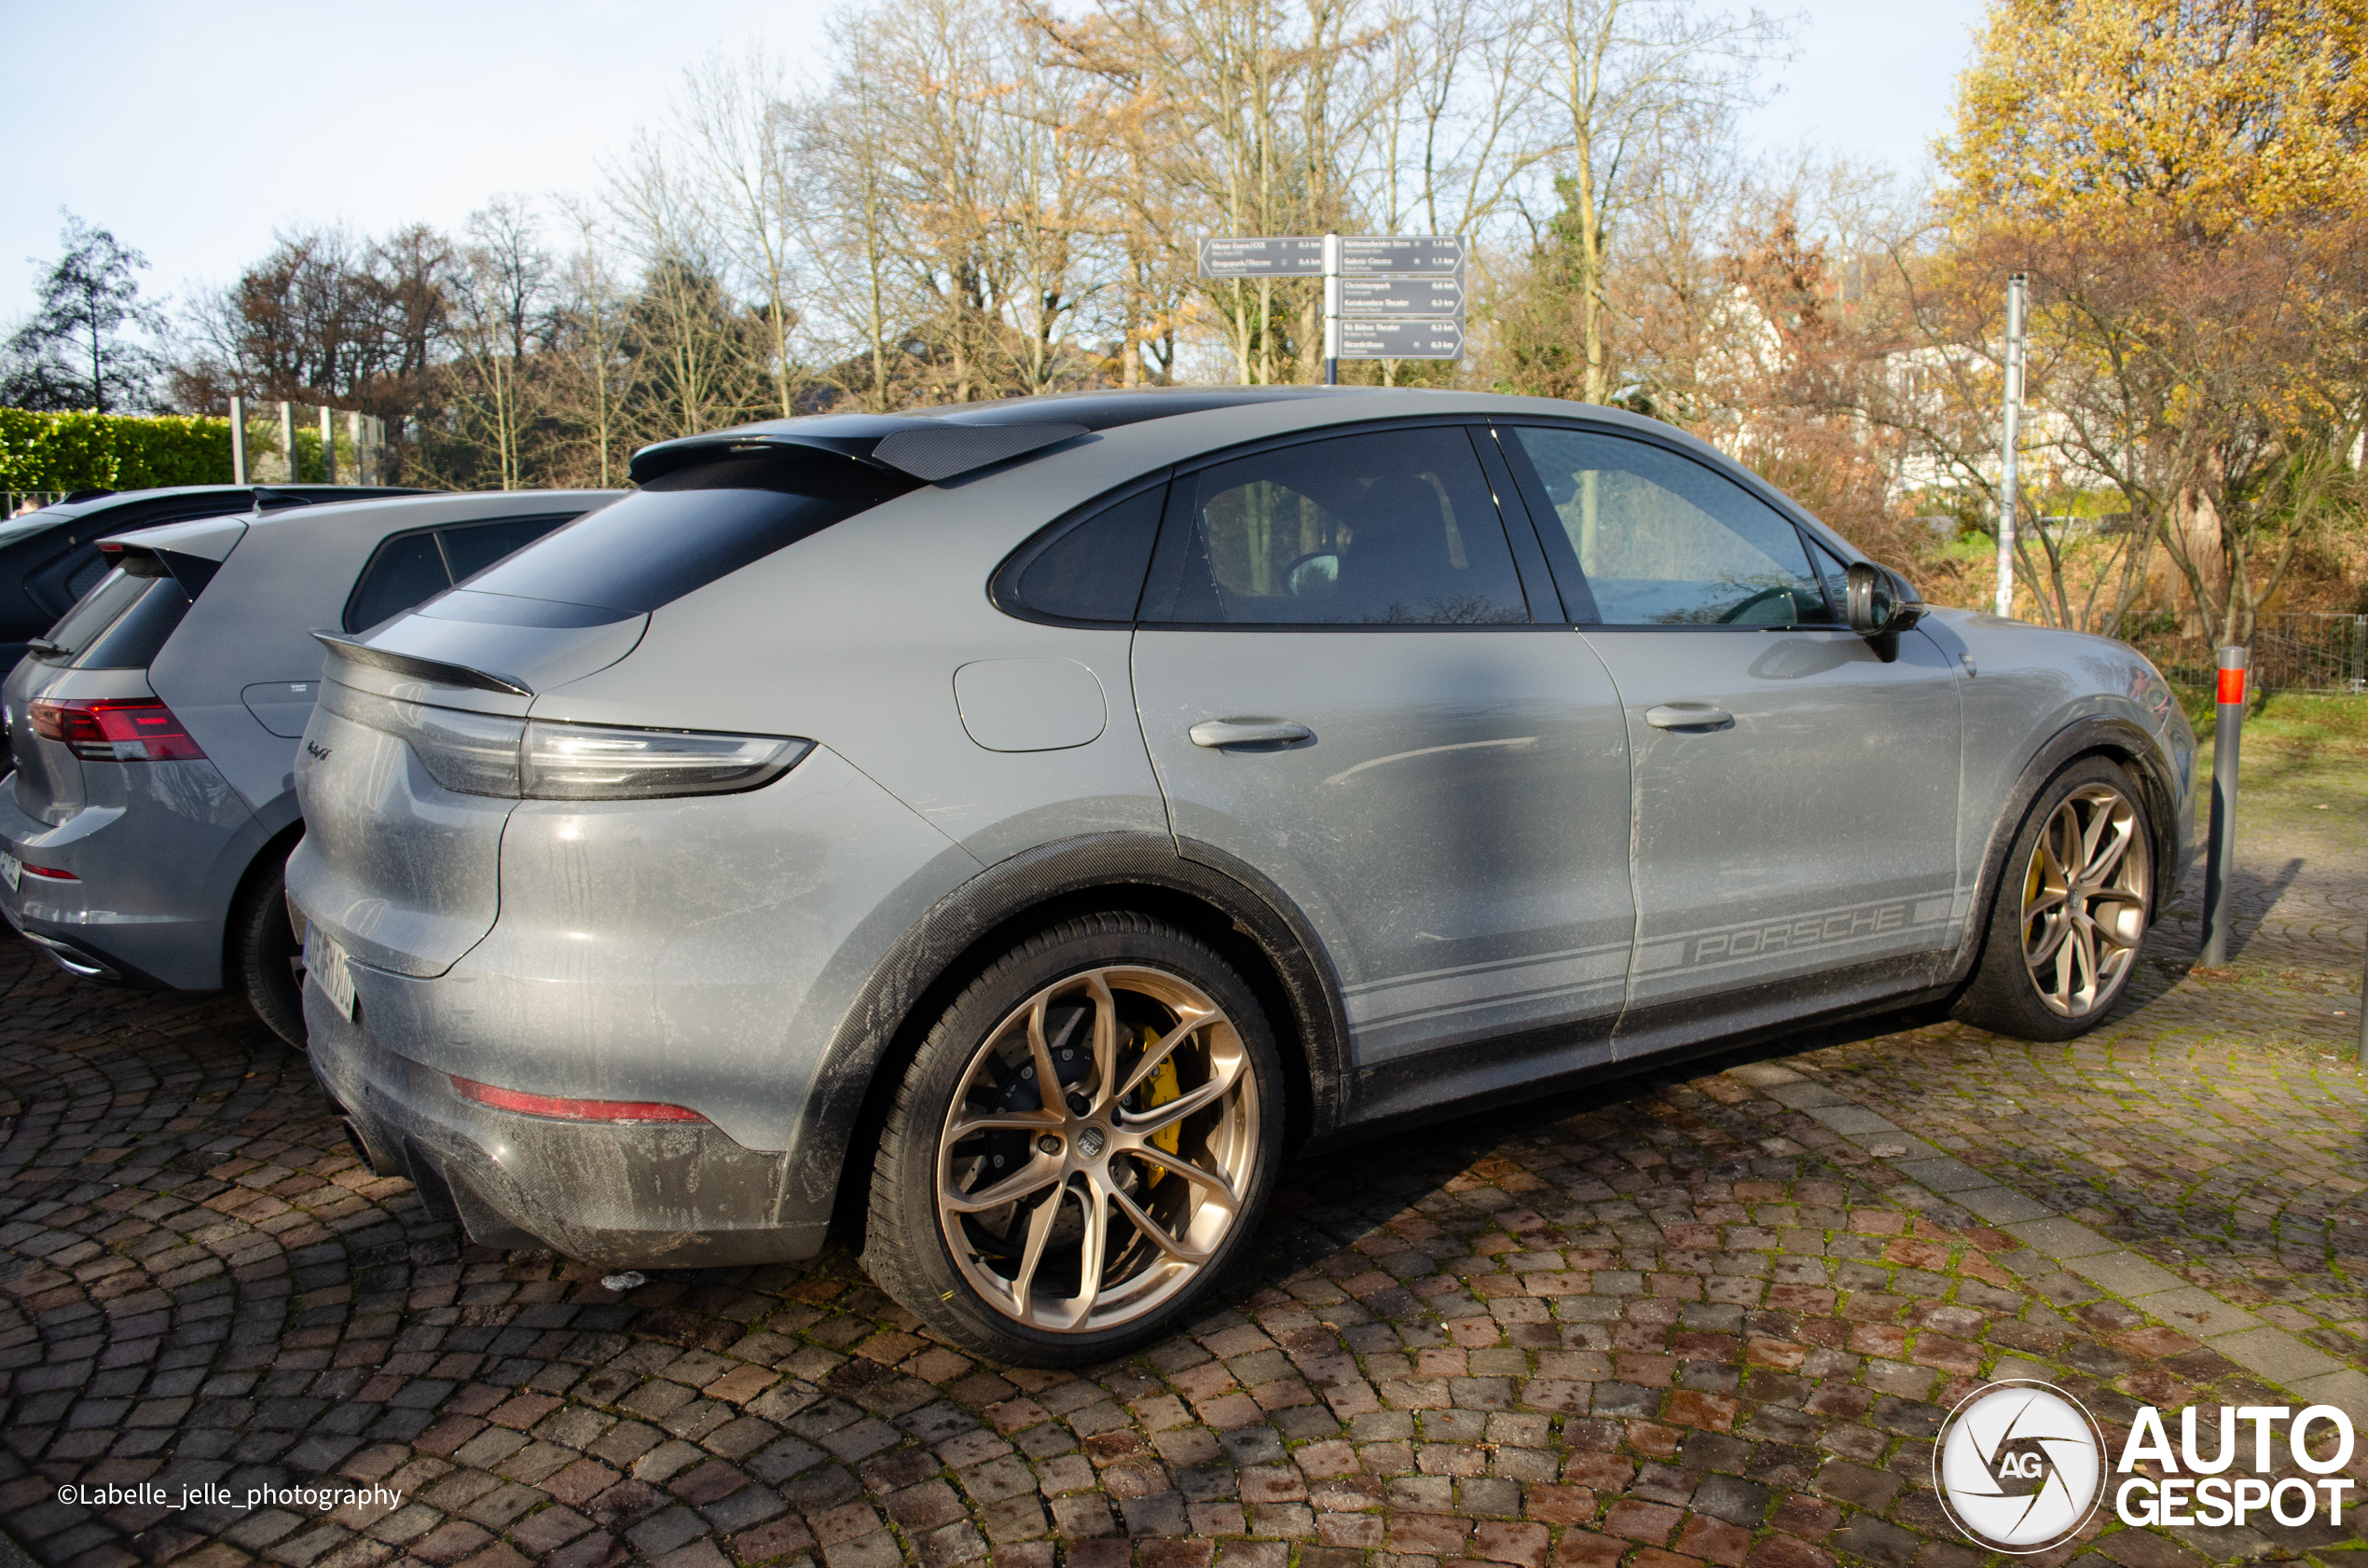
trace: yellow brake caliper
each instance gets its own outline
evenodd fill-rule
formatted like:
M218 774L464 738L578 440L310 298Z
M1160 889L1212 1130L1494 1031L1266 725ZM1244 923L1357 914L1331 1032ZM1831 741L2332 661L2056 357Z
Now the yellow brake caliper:
M1179 1078L1171 1055L1136 1089L1137 1112L1146 1111L1179 1098L1182 1093ZM1150 1142L1170 1155L1180 1158L1181 1122L1152 1135ZM1139 1026L1138 1050L1148 1051L1156 1045L1159 1036L1157 1031L1148 1026ZM1148 1185L1155 1187L1167 1172L1155 1167L1148 1171Z

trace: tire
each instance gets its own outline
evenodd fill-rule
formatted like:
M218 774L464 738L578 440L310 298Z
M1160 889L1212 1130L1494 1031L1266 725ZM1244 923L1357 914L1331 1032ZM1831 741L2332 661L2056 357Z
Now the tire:
M1225 1274L1254 1233L1280 1162L1285 1085L1267 1021L1249 988L1213 948L1178 929L1137 914L1110 912L1081 916L1024 940L986 964L932 1025L897 1088L875 1158L862 1262L874 1280L952 1344L998 1363L1068 1368L1103 1362L1170 1332ZM1048 1070L1062 1086L1064 1104L1041 1109L1035 1086ZM1003 1202L976 1204L1000 1186ZM1100 1216L1098 1248L1087 1215Z
M229 925L229 967L232 984L242 990L258 1019L280 1038L300 1052L307 1046L298 964L300 956L286 908L283 876L288 849L276 848L252 870L233 906Z
M2135 971L2155 894L2154 838L2143 795L2124 768L2093 755L2070 763L2040 791L2013 843L1992 896L1981 958L1952 1011L1957 1018L1995 1033L2037 1041L2066 1040L2086 1032L2104 1019Z

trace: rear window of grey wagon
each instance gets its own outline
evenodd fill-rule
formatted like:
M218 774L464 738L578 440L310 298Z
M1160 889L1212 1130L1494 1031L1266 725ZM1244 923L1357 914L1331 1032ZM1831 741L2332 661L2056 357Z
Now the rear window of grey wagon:
M605 608L628 614L652 611L773 553L917 487L917 481L826 453L735 457L663 475L645 487L557 530L466 583L473 591Z

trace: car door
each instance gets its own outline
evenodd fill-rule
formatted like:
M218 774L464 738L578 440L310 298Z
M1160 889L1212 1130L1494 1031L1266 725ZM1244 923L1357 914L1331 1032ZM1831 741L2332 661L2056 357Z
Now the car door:
M1173 483L1132 656L1143 728L1178 838L1214 846L1269 877L1314 923L1342 984L1356 1064L1369 1068L1492 1035L1549 1030L1528 1046L1570 1066L1607 1052L1631 948L1626 737L1616 697L1601 664L1560 624L1533 624L1495 497L1464 425L1443 424L1299 440L1179 474ZM1484 1052L1461 1065L1506 1082L1535 1068Z
M1619 1053L1653 1049L1670 1033L1699 1037L1707 1018L1769 1022L1838 993L1908 989L1927 977L1959 927L1956 849L1961 762L1960 671L1929 639L1910 631L1891 655L1840 626L1797 525L1733 478L1667 446L1581 427L1521 426L1505 433L1559 581L1583 581L1594 619L1578 629L1609 670L1624 710L1631 760L1637 928Z

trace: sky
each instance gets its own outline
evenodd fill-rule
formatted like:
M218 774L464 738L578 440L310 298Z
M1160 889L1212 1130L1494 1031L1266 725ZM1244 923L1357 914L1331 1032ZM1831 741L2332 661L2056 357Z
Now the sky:
M639 125L657 119L682 70L716 50L762 47L794 71L819 73L821 31L834 0L406 0L401 7L302 6L262 0L0 0L0 57L20 62L0 96L0 144L13 149L0 171L0 323L31 310L34 281L58 253L61 205L149 256L143 293L174 296L227 282L268 249L273 231L341 221L370 234L416 220L452 229L496 193L588 192ZM1806 0L1791 62L1770 73L1779 91L1745 122L1753 139L1780 149L1812 142L1823 151L1917 171L1946 121L1956 73L1965 64L1981 0Z

